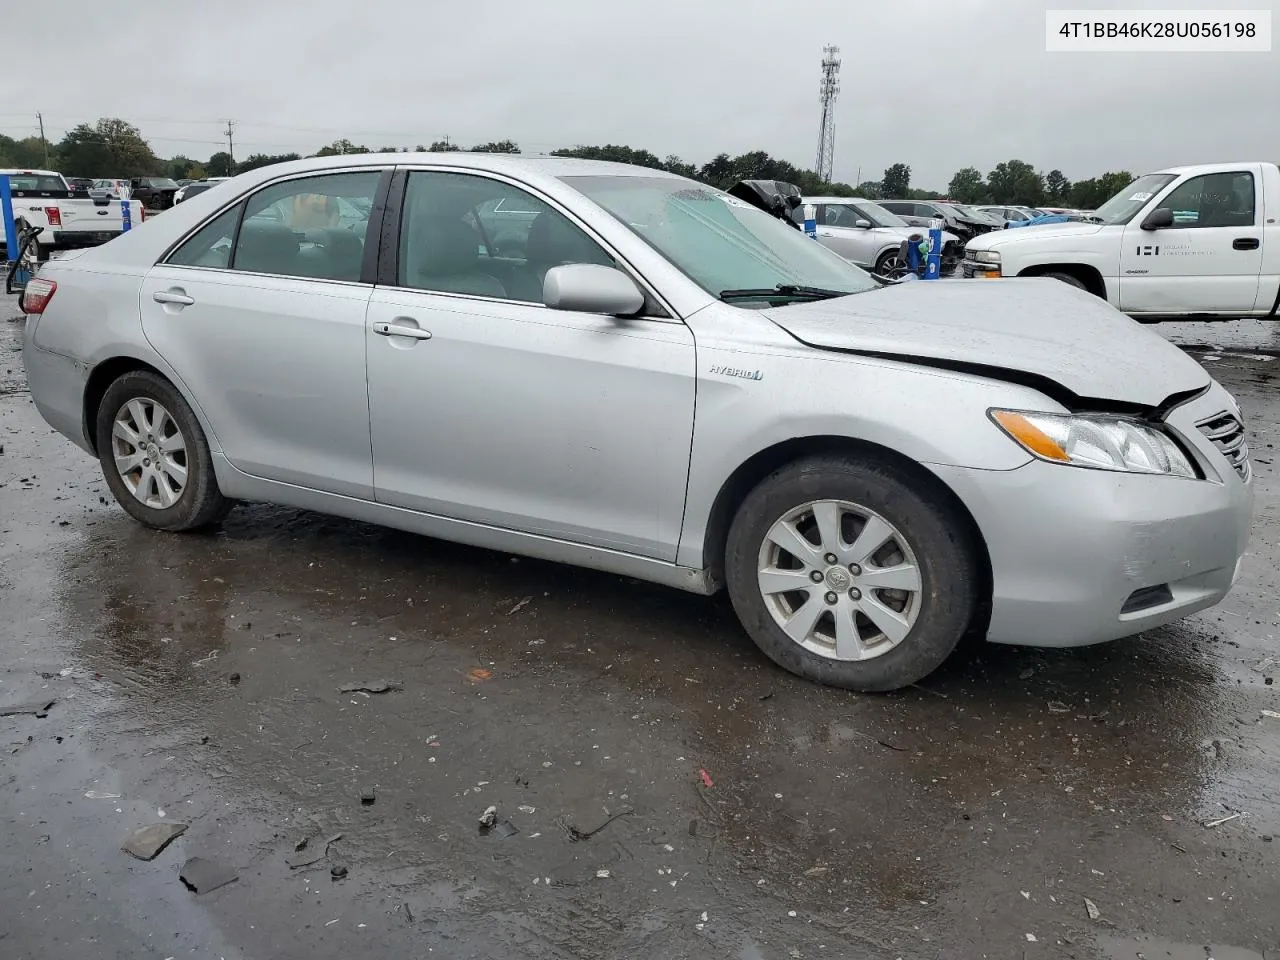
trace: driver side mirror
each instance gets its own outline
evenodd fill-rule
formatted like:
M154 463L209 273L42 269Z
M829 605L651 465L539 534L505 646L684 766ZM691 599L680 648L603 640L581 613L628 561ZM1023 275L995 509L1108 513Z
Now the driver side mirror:
M862 229L872 229L872 223L865 219L859 219L855 221L855 227Z
M629 276L618 269L601 265L577 263L553 267L546 272L543 285L543 304L552 309L622 316L636 315L644 306L644 294Z
M1140 224L1140 228L1145 231L1151 231L1174 226L1174 214L1172 208L1162 207L1151 212Z

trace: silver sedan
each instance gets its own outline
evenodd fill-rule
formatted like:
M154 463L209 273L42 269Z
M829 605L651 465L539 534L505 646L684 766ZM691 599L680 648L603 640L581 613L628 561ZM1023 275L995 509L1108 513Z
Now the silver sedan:
M746 630L763 652L788 670L822 682L869 692L901 688L933 671L971 628L998 642L1054 646L1094 643L1134 634L1216 604L1232 586L1249 533L1253 489L1243 427L1235 401L1190 358L1095 298L1051 280L885 284L765 213L708 186L652 170L566 159L392 154L311 159L258 169L200 194L106 245L48 263L27 288L25 361L36 406L50 424L98 459L116 499L137 521L168 531L215 525L238 500L307 508L501 550L588 566L708 595L725 586Z

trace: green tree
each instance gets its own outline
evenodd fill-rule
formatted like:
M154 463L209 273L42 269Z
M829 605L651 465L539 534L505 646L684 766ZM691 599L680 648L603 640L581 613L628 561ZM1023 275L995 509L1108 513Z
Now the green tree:
M1132 174L1127 171L1105 173L1099 177L1078 181L1070 187L1066 197L1073 208L1090 210L1095 209L1129 185L1134 179Z
M461 149L446 139L435 141L428 147L428 152L456 152Z
M47 169L51 166L56 169L57 159L52 148L46 149L46 144L39 137L31 136L19 140L0 134L0 167L12 167L30 169Z
M209 176L204 167L200 163L195 163L187 170L186 177L195 180L201 180Z
M1037 206L1045 201L1045 180L1030 164L1015 159L998 164L988 176L988 188L991 200L996 203Z
M213 154L205 165L208 177L222 177L231 176L233 172L232 165L232 158L229 153L222 151Z
M343 138L318 150L314 156L321 157L355 154L367 154L372 151L366 146L353 144L349 139Z
M980 171L972 166L960 169L951 179L948 186L947 197L956 202L966 204L974 204L983 202L986 198L987 188Z
M400 152L400 148L395 146L380 146L376 152L381 153L393 153Z
M903 163L895 163L884 171L881 186L883 193L887 199L907 198L910 187L910 181L911 167Z
M184 155L178 155L168 160L161 162L161 169L163 174L175 180L190 178L190 170L196 163Z
M137 128L123 120L115 118L101 118L93 125L81 123L68 132L58 146L58 153L61 160L62 172L72 176L89 177L129 177L154 175L162 166Z
M1045 176L1045 187L1047 199L1053 204L1060 204L1066 201L1071 186L1070 182L1060 170L1054 169Z
M519 146L513 140L507 139L499 141L493 141L472 147L470 152L498 154L517 154L521 153Z
M668 172L691 179L698 179L698 171L695 165L682 161L681 158L675 155L668 155L663 162L663 168Z
M296 153L288 153L277 155L253 154L236 165L235 172L238 174L269 165L301 159L300 155Z
M855 196L865 199L874 200L884 198L883 186L880 182L872 181L864 181L857 185Z
M551 151L552 156L566 157L624 163L656 169L664 169L663 160L647 150L637 150L625 145L608 144L603 146L579 146Z

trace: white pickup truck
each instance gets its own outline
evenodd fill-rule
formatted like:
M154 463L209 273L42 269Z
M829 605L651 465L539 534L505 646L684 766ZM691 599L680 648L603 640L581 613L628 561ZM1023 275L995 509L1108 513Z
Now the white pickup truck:
M1100 207L1089 220L994 232L973 239L966 248L961 274L968 278L1050 276L1090 291L1139 321L1276 317L1280 302L1280 171L1275 163L1243 162L1178 167L1143 175Z
M74 249L98 245L120 235L124 228L123 204L129 204L131 226L139 226L145 215L142 204L135 200L119 200L104 196L92 197L86 192L74 192L61 175L53 171L0 169L0 174L9 177L15 221L43 228L37 239L41 261L47 259L52 251ZM0 247L5 246L4 234L0 228Z

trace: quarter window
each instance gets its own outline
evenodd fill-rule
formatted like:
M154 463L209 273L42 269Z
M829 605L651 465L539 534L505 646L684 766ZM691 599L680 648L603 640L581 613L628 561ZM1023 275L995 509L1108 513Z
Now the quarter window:
M1255 222L1255 192L1253 175L1248 172L1223 172L1195 177L1178 186L1161 202L1159 206L1172 209L1174 217L1174 228L1199 228L1252 226Z
M477 175L439 172L411 172L407 183L399 246L398 285L411 288L542 303L544 274L553 266L582 263L616 266L616 262L586 233L545 202L510 184Z
M168 263L174 265L224 269L228 267L236 225L243 205L238 205L212 220L194 234L170 256Z

